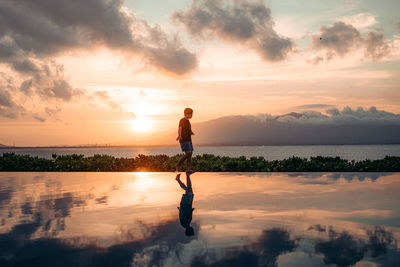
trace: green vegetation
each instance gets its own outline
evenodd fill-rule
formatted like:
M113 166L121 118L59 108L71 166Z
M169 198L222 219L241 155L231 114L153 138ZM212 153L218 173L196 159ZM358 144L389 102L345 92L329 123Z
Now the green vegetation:
M338 157L311 157L310 159L295 157L282 160L267 161L262 157L252 157L248 160L244 156L235 158L216 156L208 154L204 154L195 156L192 161L192 169L196 171L206 172L396 172L400 171L400 157L392 157L386 156L385 158L378 160L349 161ZM63 172L72 172L76 171L85 172L94 172L98 171L107 172L138 171L174 171L175 167L180 155L171 156L163 155L154 155L152 156L140 155L134 158L116 158L112 156L104 155L96 155L89 157L85 157L82 155L52 155L52 159L47 159L11 153L4 153L0 158L0 171L43 171L50 172L54 171ZM184 165L180 168L184 171Z

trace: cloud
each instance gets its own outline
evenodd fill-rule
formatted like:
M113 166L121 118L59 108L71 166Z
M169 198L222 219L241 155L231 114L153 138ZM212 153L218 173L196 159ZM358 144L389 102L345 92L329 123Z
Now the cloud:
M333 180L334 183L335 181L339 179L343 179L350 182L354 179L361 181L368 179L372 181L375 181L381 177L387 176L392 174L390 173L366 172L354 173L343 173L335 172L327 175L326 177ZM306 178L305 183L310 184L329 184L332 182L320 181L312 181L314 180L323 177L323 174L319 173L310 173L306 174L302 173L292 173L288 175L291 177L299 177Z
M81 89L73 88L64 76L64 71L63 66L53 61L41 65L40 67L26 69L25 72L29 73L28 78L21 83L18 90L28 96L32 96L34 92L38 96L43 100L47 100L52 99L64 101L71 101L74 96L82 95L85 94L85 91Z
M390 50L388 45L385 41L385 39L383 33L379 32L369 32L366 37L365 40L366 49L365 54L366 56L371 58L375 60L379 59L389 54Z
M319 50L323 49L327 51L326 59L328 60L332 59L335 55L342 57L360 47L364 49L365 56L366 56L374 60L380 59L386 56L390 53L389 45L385 39L383 33L376 31L371 31L366 34L366 37L362 37L359 31L352 25L341 21L339 21L330 26L322 26L320 29L321 34L312 36L312 44L314 49ZM314 60L308 62L315 64Z
M290 238L290 233L283 229L273 228L262 231L262 233L255 242L245 246L227 247L223 253L217 253L212 249L208 248L205 253L196 256L191 262L191 266L268 266L278 266L278 258L283 255L291 252L298 247L298 240L294 240Z
M302 124L318 124L345 125L343 124L358 125L366 124L383 125L387 124L394 125L400 125L400 114L395 114L382 110L378 110L373 106L367 109L360 107L353 109L347 106L340 110L336 108L330 108L325 111L326 114L316 111L306 111L298 113L294 112L287 114L276 116L274 119L281 122L286 122ZM302 107L306 107L310 105L299 106ZM329 108L329 105L325 106Z
M373 106L366 110L361 107L353 110L349 107L345 107L341 111L336 108L333 108L326 111L329 115L328 120L332 122L338 122L345 123L343 122L356 123L374 123L383 124L388 123L393 124L400 125L400 114L396 114L392 113L382 110L378 110Z
M53 109L48 107L45 108L45 112L48 116L52 116L60 112L61 110L57 105L56 108Z
M55 61L55 57L62 56L67 53L92 50L98 47L105 47L122 56L141 58L148 68L175 75L184 75L195 69L198 63L197 57L183 46L177 36L170 36L158 26L151 27L145 20L138 18L131 12L123 6L123 0L43 0L33 1L23 0L19 1L5 0L0 2L0 64L9 69L1 78L14 81L12 93L15 97L19 92L28 97L38 97L43 101L71 101L75 96L87 94L84 90L73 87L64 76L63 66ZM17 113L2 106L1 116L17 117ZM7 99L4 92L2 97L3 105ZM23 99L19 101L16 96L13 101L25 103Z
M400 17L399 20L397 24L397 28L400 32Z
M296 240L292 240L288 231L282 229L276 228L272 228L274 229L264 230L255 245L258 251L260 251L261 257L260 261L262 262L261 266L277 266L276 261L279 255L293 251L298 245Z
M12 107L14 104L8 91L2 90L0 90L0 106L7 107Z
M393 233L388 231L382 227L377 226L372 230L367 230L366 232L368 239L367 243L346 232L338 233L330 227L329 230L329 241L318 241L315 245L315 253L320 253L324 255L323 259L325 264L334 264L338 266L347 266L354 265L363 259L366 252L370 252L372 258L376 258L387 253L389 249L394 243ZM325 226L321 230L317 229L318 231L327 230Z
M1 79L0 81L0 117L12 118L13 119L18 117L22 114L24 113L25 109L21 106L16 103L15 102L12 98L12 96L9 91L9 90L5 89L8 87L2 83Z
M174 36L171 40L167 35L159 26L151 27L146 24L146 27L149 37L143 50L144 58L145 62L149 65L153 65L159 69L177 75L182 75L196 68L198 64L197 57L190 51L183 47L177 36Z
M131 119L135 117L134 113L127 111L118 103L112 100L110 96L106 90L100 90L102 91L97 91L93 93L93 96L103 101L103 104L105 104L109 107L114 111L120 112L125 114L126 115Z
M0 59L3 64L7 65L10 69L7 73L3 73L0 78L3 84L7 83L8 90L14 97L13 107L6 109L2 108L0 115L4 117L15 118L22 114L25 109L20 105L26 104L25 100L18 99L18 92L31 98L38 97L42 100L49 101L53 100L64 101L71 101L74 96L85 94L84 90L73 88L64 76L64 71L63 66L57 63L53 60L46 57L40 57L29 51L25 51L14 42L9 41L11 36L0 36ZM40 119L33 112L32 117L39 121L43 121L41 116ZM15 85L19 82L19 86ZM5 5L2 2L0 5ZM23 104L18 104L20 102Z
M73 89L69 83L68 84L65 80L59 79L61 80L53 80L51 86L43 89L39 92L45 97L61 99L65 101L69 101L74 95L78 95L82 92L78 89Z
M19 60L13 61L11 63L12 68L18 72L22 73L31 74L36 73L40 71L38 67L30 60L26 59L22 59L24 60L18 61Z
M306 59L306 62L314 65L317 65L325 60L323 59L325 58L318 56L313 59Z
M45 122L46 120L46 119L38 115L33 115L33 118L38 121L41 122Z
M28 80L23 81L20 86L19 89L22 92L26 95L30 96L32 94L32 90L31 89L33 84L33 80L32 79L28 79Z
M6 118L13 119L17 118L21 115L24 114L25 109L22 107L17 105L10 108L8 108L0 107L0 117L4 117Z
M42 58L56 55L76 49L86 50L98 46L105 46L113 50L134 56L139 56L159 70L171 72L178 75L186 74L197 66L197 59L194 54L181 46L179 41L175 36L171 41L159 27L150 27L145 20L140 19L123 7L123 0L89 0L85 1L75 0L45 0L31 1L25 0L19 1L5 0L0 3L0 13L1 19L0 38L6 39L0 47L0 55L12 55L10 61L13 57L32 56ZM156 55L165 51L171 55L167 58L159 59ZM29 61L22 60L21 62L27 65L22 67L29 67ZM154 33L162 35L162 38L155 38ZM172 63L176 61L181 67L177 67Z
M368 27L378 23L375 16L369 13L360 13L354 15L340 18L339 20L347 24L353 25L355 27L359 29Z
M103 90L101 91L97 91L93 94L96 96L103 99L109 99L109 95L108 95L107 91Z
M185 48L181 47L180 43L169 43L163 48L156 48L158 49L150 48L147 51L147 55L146 62L152 64L158 68L172 73L173 74L181 75L185 74L189 70L195 69L198 63L197 59L194 54L193 54Z
M333 105L323 104L310 104L306 105L303 105L297 106L294 108L301 109L323 109L331 107L333 107Z
M86 91L72 87L64 77L63 68L62 66L54 62L48 62L40 66L34 65L36 67L31 69L30 64L21 66L20 70L26 74L20 85L16 85L19 79L8 74L3 73L0 76L0 116L14 119L27 113L31 113L32 117L40 122L45 119L42 115L40 119L36 113L27 111L23 106L27 103L25 96L31 98L38 98L44 106L48 102L55 101L71 101L76 96L81 95L85 95Z
M378 173L374 172L368 173L364 172L360 173L333 173L327 176L330 178L336 180L343 178L344 179L348 181L352 181L353 179L357 179L360 181L364 181L365 179L369 179L372 181L376 181L378 178L390 175L390 173Z
M314 48L319 49L323 48L327 49L329 53L335 53L342 56L348 53L355 45L361 41L361 37L359 31L351 25L347 24L343 22L339 21L334 23L331 27L322 26L320 29L321 33L319 36L316 35L312 37L313 44Z
M274 24L271 14L271 10L262 1L250 2L246 0L239 1L235 1L231 4L225 1L200 0L202 1L193 1L191 6L185 11L181 10L176 12L172 15L173 20L182 23L191 35L197 37L204 39L214 36L231 42L236 42L243 44L256 51L264 60L274 62L281 61L285 59L289 53L294 49L294 42L288 38L279 35L273 28Z

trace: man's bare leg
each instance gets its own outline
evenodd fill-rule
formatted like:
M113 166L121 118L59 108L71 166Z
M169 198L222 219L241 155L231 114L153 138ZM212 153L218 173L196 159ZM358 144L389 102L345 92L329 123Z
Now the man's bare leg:
M188 155L186 163L186 172L190 172L192 157L192 152L194 151L187 151L188 153Z
M180 171L179 170L179 167L183 162L185 160L188 158L189 154L189 152L191 156L191 151L185 151L185 154L181 157L176 165L176 172Z
M188 192L193 193L192 188L191 180L190 178L190 174L188 173L186 173L186 189L187 187L186 192Z
M182 189L186 191L188 188L181 182L180 177L181 174L178 174L175 179L176 179L176 180L179 184Z

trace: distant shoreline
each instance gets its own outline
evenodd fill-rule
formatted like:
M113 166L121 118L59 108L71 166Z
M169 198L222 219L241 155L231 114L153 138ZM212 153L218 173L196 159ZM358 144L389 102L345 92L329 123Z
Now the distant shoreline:
M159 148L174 147L178 147L178 144L170 144L166 145L147 145L143 146L133 145L113 145L107 146L109 145L87 146L78 146L80 145L74 146L0 146L0 150L3 149L57 149L80 148ZM275 144L271 145L245 144L196 144L196 146L201 147L256 147L263 146L267 147L272 146L270 147L283 146L365 146L378 145L376 146L383 145L400 145L400 143L356 143L354 144Z

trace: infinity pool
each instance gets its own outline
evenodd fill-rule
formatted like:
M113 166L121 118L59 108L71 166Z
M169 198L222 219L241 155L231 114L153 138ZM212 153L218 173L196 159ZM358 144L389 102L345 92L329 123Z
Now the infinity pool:
M328 266L400 266L400 173L196 173L190 176L194 195L192 223L195 234L187 237L179 219L179 207L183 191L175 179L175 173L0 173L0 266ZM181 179L184 184L187 177L182 173Z

